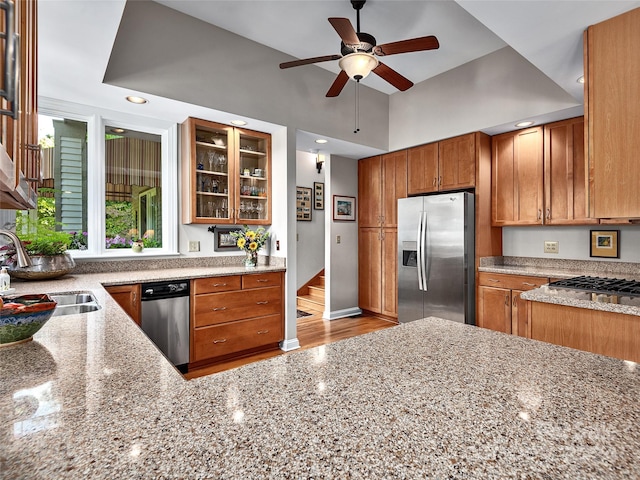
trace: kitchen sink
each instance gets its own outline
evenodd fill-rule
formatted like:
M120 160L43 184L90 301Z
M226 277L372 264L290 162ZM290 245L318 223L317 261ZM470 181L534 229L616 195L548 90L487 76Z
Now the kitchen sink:
M86 313L98 310L101 308L94 295L90 292L80 291L82 292L69 292L55 293L48 295L58 303L54 311L53 316L57 316Z

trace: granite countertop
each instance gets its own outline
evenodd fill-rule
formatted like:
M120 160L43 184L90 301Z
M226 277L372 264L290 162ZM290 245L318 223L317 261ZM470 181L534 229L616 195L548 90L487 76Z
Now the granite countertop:
M640 264L636 263L595 261L555 260L548 259L512 257L487 257L480 260L479 271L484 272L556 278L569 278L586 275L603 277L622 278L630 280L640 280ZM578 293L542 286L542 287L521 293L521 298L525 300L596 310L640 316L640 299L626 297L620 299L621 304L597 302L591 300L589 295L585 293Z
M290 353L187 382L98 284L95 277L82 288L94 288L103 309L88 314L53 317L35 336L33 342L0 349L0 479L91 478L433 478L639 478L640 370L636 364L434 318L424 319L320 347Z

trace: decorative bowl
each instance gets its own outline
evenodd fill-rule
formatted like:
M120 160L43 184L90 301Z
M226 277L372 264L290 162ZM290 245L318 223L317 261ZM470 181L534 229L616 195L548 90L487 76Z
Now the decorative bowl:
M30 295L7 296L2 298L3 304L0 310L0 347L12 344L24 342L31 340L33 335L47 322L52 315L57 304L47 294L28 294Z
M13 278L24 280L41 280L58 278L70 272L75 266L75 261L68 252L63 254L48 256L31 255L32 266L28 267L19 267L15 265L8 269L9 275Z

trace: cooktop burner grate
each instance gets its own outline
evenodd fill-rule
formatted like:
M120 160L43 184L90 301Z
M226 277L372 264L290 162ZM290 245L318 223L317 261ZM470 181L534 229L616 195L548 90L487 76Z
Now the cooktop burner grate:
M608 278L584 276L569 278L549 283L549 287L561 288L575 290L580 290L598 293L629 296L634 297L640 297L640 282L631 280L612 278Z

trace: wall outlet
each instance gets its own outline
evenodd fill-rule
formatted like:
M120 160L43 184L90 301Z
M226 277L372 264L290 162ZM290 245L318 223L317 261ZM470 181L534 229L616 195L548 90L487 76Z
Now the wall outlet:
M545 241L544 244L544 253L552 253L556 254L559 253L559 242L557 241Z
M189 241L189 252L199 252L200 250L200 242L198 241Z
M336 243L339 244L341 243L341 237L342 236L338 235L336 237Z

